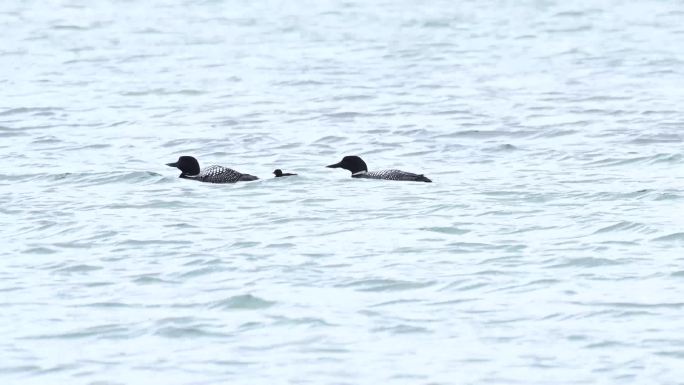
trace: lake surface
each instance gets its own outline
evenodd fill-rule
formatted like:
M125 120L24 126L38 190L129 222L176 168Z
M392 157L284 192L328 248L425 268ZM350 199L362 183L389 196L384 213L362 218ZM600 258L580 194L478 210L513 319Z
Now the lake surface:
M31 1L5 0L0 5L0 219L0 383L17 384L683 384L684 375L684 3L677 1L437 1L421 4L411 1ZM179 172L164 165L183 155L195 155L204 166L219 164L262 177L260 181L230 185L204 184L177 178ZM426 174L434 184L350 179L348 171L323 167L351 154L363 156L371 170L394 168ZM275 167L301 175L291 178L270 178Z

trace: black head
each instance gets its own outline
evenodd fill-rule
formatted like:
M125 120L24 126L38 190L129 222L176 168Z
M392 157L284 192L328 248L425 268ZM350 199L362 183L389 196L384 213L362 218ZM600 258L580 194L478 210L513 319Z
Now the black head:
M346 156L338 163L326 166L326 167L331 168L342 168L351 171L352 174L359 172L366 171L367 173L368 169L366 164L359 156Z
M188 175L188 176L197 175L200 173L200 167L198 161L194 157L190 156L180 156L177 162L173 163L168 163L166 166L175 167L181 170L181 177Z
M281 169L278 169L274 170L273 174L277 177L282 177L283 175L283 173Z

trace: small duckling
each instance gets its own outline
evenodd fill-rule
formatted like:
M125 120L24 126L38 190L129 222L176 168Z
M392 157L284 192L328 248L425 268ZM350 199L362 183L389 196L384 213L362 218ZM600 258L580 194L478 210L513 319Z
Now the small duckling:
M281 169L277 169L272 173L277 177L294 176L298 174L294 173L283 173Z

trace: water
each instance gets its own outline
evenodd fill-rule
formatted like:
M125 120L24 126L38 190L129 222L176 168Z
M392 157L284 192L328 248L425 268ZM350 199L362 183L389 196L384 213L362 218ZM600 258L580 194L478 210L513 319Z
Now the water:
M684 120L680 111L684 101L684 4L674 1L411 2L271 1L5 1L0 4L0 185L2 244L0 255L0 377L2 384L572 384L682 384L684 376L684 218ZM263 177L260 182L211 186L177 178L178 172L163 165L183 154L195 154L203 165L220 164ZM323 168L349 154L363 155L371 169L396 168L427 174L434 184L352 180L346 171ZM301 174L297 178L270 179L274 168Z

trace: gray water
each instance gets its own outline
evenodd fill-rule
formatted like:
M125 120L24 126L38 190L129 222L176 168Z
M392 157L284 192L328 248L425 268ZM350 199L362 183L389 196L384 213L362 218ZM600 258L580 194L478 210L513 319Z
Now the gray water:
M489 2L335 1L4 1L0 5L0 214L0 384L684 384L684 120L684 3L677 1L493 1ZM163 165L184 154L197 156L202 165L219 164L262 177L260 181L230 185L204 184L177 178L179 172ZM395 168L426 174L434 184L351 180L347 171L323 167L351 154L362 155L372 170ZM271 179L275 167L301 174L295 178Z

